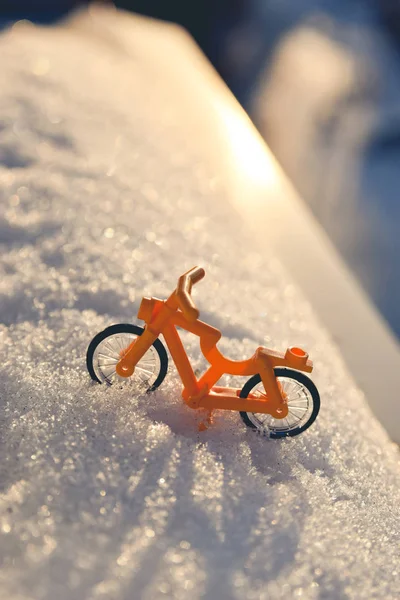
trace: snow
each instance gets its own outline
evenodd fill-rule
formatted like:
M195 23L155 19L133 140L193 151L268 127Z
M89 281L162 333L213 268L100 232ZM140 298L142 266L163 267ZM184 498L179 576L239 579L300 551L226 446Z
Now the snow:
M276 256L262 257L237 214L230 211L225 187L183 126L185 109L143 50L134 32L147 26L130 17L109 11L85 15L65 27L42 29L21 25L0 35L0 191L1 195L0 364L1 431L0 504L0 597L11 600L40 599L245 599L316 598L399 599L400 485L399 454L371 412L301 290L293 284ZM268 441L249 432L235 413L219 413L213 428L199 434L194 413L180 401L180 383L172 363L164 384L152 395L140 396L129 386L111 389L91 383L85 367L85 351L93 335L111 323L133 322L142 295L167 296L181 273L197 263L206 268L206 279L197 285L195 296L202 318L223 330L221 350L236 359L250 355L260 343L283 349L289 344L305 346L317 365L313 377L321 393L322 411L310 431L290 440ZM204 366L196 337L183 336L196 368Z

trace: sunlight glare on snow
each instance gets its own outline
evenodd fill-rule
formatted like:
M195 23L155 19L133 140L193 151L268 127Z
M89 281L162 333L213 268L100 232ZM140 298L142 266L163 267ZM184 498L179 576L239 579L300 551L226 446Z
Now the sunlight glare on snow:
M229 150L237 164L236 167L244 177L249 179L257 185L273 188L277 185L278 179L275 165L269 158L266 152L264 143L257 133L251 128L250 123L246 116L225 105L221 106L218 99L215 103L221 119L221 123L229 143Z

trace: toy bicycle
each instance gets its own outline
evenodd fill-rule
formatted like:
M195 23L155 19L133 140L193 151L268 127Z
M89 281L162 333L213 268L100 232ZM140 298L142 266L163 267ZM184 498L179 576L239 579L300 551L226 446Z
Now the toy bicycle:
M131 324L112 325L96 335L87 349L87 367L92 379L100 383L112 384L131 377L150 392L158 388L167 374L168 358L164 345L158 338L162 333L183 384L182 400L191 408L205 411L205 417L198 429L203 430L212 424L214 410L238 411L245 425L263 435L274 438L298 435L306 430L316 419L320 406L320 398L316 386L303 372L312 372L313 365L306 352L299 347L289 347L284 354L261 347L247 360L236 361L224 357L216 346L222 335L219 330L199 320L199 313L191 296L192 286L205 276L204 268L195 267L180 277L176 288L167 300L143 297L137 316L146 323L144 328ZM210 367L197 379L176 328L181 328L199 336L201 350ZM242 389L216 386L223 374L239 376L251 376Z

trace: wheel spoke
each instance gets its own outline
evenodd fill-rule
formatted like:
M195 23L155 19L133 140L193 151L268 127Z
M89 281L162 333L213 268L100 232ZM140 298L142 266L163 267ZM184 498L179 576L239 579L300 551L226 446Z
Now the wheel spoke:
M292 412L297 411L301 415L305 414L306 411L302 409L294 408L294 410L291 406L289 409L289 413L294 413Z
M116 341L118 342L119 347L121 351L125 350L129 345L129 343L127 344L124 343L122 337L118 337Z
M143 373L144 374L152 375L152 371L151 371L147 369L142 368L138 366L136 366L136 370L138 370L138 371Z
M116 359L112 357L111 358L109 354L105 354L104 352L98 352L97 354L98 356L102 356L107 359L118 360Z
M302 417L299 417L295 415L290 415L291 417L291 427L298 424L301 421Z
M107 365L99 364L99 369L105 372L116 372L115 365Z
M144 367L148 366L150 367L155 364L155 361L153 360L147 360L145 361L141 360L138 362L138 366L141 365Z
M294 393L288 394L286 395L289 402L290 401L297 401L301 402L305 400L306 399L304 395L299 392L295 394Z
M266 414L261 416L265 417L263 419L259 418L260 423L265 424L269 419L270 415Z
M107 366L111 366L115 367L118 361L113 359L101 359L103 360L99 361L99 365Z
M294 425L292 424L296 424L298 420L296 417L289 412L286 418L289 428L290 428Z
M115 349L115 340L112 340L106 339L104 343L104 346L109 349L112 353L117 353Z

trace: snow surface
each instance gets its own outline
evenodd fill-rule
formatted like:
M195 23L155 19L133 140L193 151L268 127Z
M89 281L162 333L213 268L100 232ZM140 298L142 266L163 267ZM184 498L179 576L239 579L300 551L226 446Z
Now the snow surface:
M256 243L243 230L240 220L230 209L222 181L197 151L196 142L179 123L184 108L134 42L135 19L111 12L99 13L94 24L85 16L67 28L47 29L19 26L0 35L0 191L1 195L0 364L1 432L0 511L1 599L181 599L380 598L400 598L399 531L400 477L398 452L368 409L329 337L317 321L301 290L294 286L276 257L258 256ZM322 398L321 414L310 431L292 440L268 441L248 432L237 414L220 413L213 428L199 435L193 412L181 405L179 380L172 365L164 385L151 396L137 396L128 388L108 388L91 383L85 368L85 351L92 336L110 323L132 322L142 295L166 296L181 272L197 263L206 267L207 277L195 290L202 317L225 332L220 349L235 358L251 354L260 343L283 349L290 343L306 346L316 365L314 378ZM197 338L183 337L197 368L203 366Z

